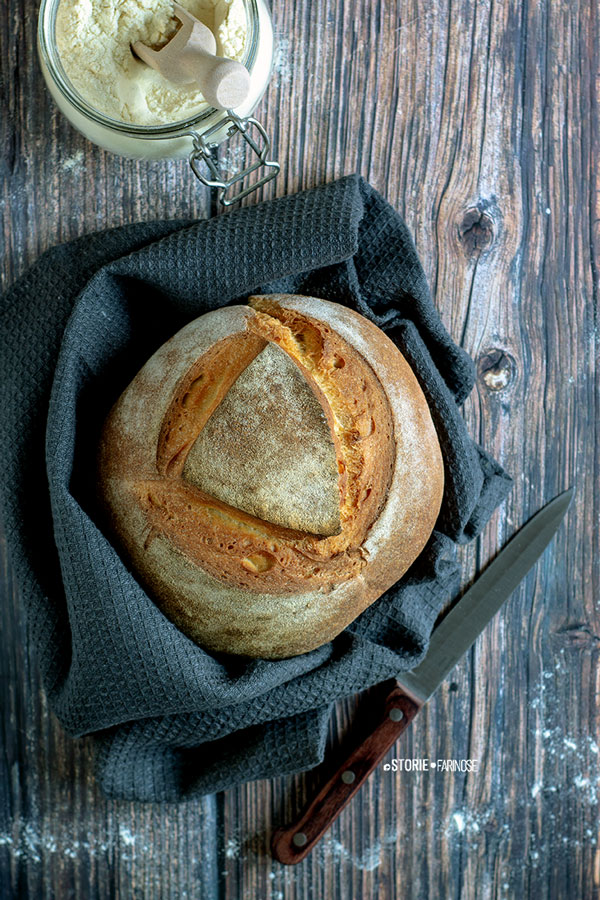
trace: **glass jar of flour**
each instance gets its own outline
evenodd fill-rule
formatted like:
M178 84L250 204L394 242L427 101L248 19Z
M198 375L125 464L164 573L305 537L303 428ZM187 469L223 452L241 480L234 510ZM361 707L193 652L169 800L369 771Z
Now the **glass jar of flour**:
M138 40L150 45L158 43L172 21L173 3L167 0L41 0L38 28L38 50L43 74L53 98L67 119L92 142L114 153L138 159L187 158L200 182L218 189L221 203L227 207L278 174L279 164L269 158L270 143L264 128L252 115L267 86L273 63L273 29L266 0L180 0L181 4L212 30L217 40L217 54L239 60L250 72L249 96L238 108L225 110L210 107L196 85L172 84L143 62L131 51L131 44ZM230 177L221 173L211 150L233 135L240 135L250 149L250 164ZM244 177L261 169L261 178L249 187L241 187Z

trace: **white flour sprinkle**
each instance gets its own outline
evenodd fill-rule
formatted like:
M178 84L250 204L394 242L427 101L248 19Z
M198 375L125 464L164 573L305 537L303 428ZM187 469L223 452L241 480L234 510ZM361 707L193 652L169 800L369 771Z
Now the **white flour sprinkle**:
M279 87L287 84L291 81L293 68L292 61L291 43L289 39L276 34L273 63L273 71L272 80L274 85Z
M325 856L332 858L337 862L341 860L350 862L355 869L366 871L371 871L377 868L381 862L381 844L377 842L368 848L358 856L353 856L351 852L340 842L331 838L324 846L323 849Z
M26 822L21 829L14 835L7 832L0 834L0 844L9 847L12 857L37 863L41 863L43 858L53 854L73 859L78 858L84 854L94 857L106 854L114 845L93 837L80 841L75 839L63 829L55 834L46 832L43 828L38 829ZM128 859L123 854L120 859Z
M337 864L341 861L350 863L355 869L362 871L372 871L379 867L383 861L383 852L386 846L394 844L398 838L395 830L384 836L383 840L378 840L358 854L354 854L338 840L330 839L323 842L320 846L320 863L328 868L333 859Z
M225 149L219 148L219 168L227 175L231 176L239 174L245 166L246 149L245 145L234 145L224 144Z
M239 858L240 854L241 847L240 842L238 838L230 838L227 842L225 849L225 854L226 858L230 859Z
M456 828L458 832L463 832L465 829L465 816L461 813L454 813L452 817Z
M72 172L81 168L83 163L84 155L83 150L78 150L73 156L69 157L62 162L62 170L66 172Z
M119 832L121 840L125 845L130 846L135 843L135 837L126 827L121 827Z
M483 825L490 819L490 811L472 810L468 808L463 808L453 812L446 821L444 829L444 835L451 840L454 837L464 835L468 837L479 834Z
M443 833L451 851L461 848L473 853L489 851L492 843L494 854L510 853L515 821L528 821L532 823L527 830L525 855L522 861L511 858L515 879L534 869L547 870L555 853L598 847L597 815L600 797L600 780L599 749L596 737L571 730L561 716L563 686L571 667L570 655L563 649L558 651L555 662L551 669L541 672L531 689L529 716L531 733L541 748L539 757L531 760L532 767L539 761L543 762L543 777L536 771L536 778L527 784L525 773L516 776L516 799L498 791L491 803L465 805L451 809L443 824ZM578 809L580 826L575 834L565 833L564 809ZM550 801L544 811L544 827L538 828L529 813L545 800ZM500 873L502 890L509 893L516 888L506 873Z

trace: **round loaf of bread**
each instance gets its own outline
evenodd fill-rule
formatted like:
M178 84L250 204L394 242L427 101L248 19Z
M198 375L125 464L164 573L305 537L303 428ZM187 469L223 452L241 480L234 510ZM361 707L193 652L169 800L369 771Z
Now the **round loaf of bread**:
M111 529L133 571L167 617L193 641L211 651L274 659L305 653L332 639L402 576L427 543L439 513L443 491L443 460L427 402L411 368L393 342L371 322L344 306L314 298L290 295L250 297L248 306L228 306L203 315L184 327L152 356L117 401L104 425L99 454L99 488Z

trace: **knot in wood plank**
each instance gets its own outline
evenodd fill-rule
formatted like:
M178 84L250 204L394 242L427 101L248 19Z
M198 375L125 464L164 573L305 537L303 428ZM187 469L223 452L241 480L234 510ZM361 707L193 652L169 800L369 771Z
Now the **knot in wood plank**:
M470 256L481 253L490 247L494 239L494 222L490 215L483 209L479 207L472 207L466 211L458 229L458 237L466 255Z
M568 650L583 651L596 651L600 644L600 636L596 634L588 623L584 622L575 622L556 629L553 636L556 643Z
M478 371L479 377L490 391L498 392L505 389L514 381L516 374L516 363L514 358L510 354L503 350L498 348L494 348L485 352L478 360Z

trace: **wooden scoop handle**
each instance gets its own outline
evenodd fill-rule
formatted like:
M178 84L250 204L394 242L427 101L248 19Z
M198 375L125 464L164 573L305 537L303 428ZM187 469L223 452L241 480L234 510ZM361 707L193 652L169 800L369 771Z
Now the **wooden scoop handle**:
M234 60L217 56L196 48L193 52L187 52L183 60L185 69L199 85L204 97L211 106L224 109L235 108L247 99L250 88L250 75L247 69L240 63Z
M277 829L272 836L271 847L273 857L284 864L294 864L300 862L318 842L375 768L405 730L423 705L407 695L397 681L394 686L386 697L379 722L356 749L351 753L305 809L293 825Z
M180 20L181 26L165 46L156 50L140 42L133 43L133 50L138 57L157 70L167 79L176 84L198 84L206 101L213 107L224 109L236 108L247 99L250 88L250 74L244 66L235 60L216 56L216 40L211 30L182 7L175 3L175 15Z

